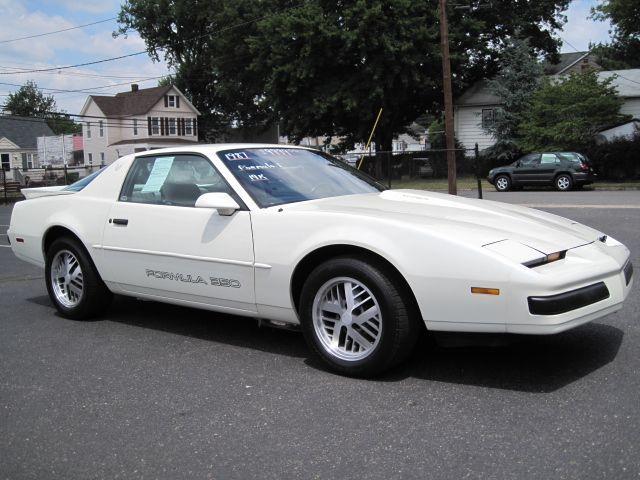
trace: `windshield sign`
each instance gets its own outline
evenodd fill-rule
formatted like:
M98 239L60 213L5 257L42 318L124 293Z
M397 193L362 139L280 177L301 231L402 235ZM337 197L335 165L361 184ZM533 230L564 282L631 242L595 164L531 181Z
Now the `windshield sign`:
M227 167L261 208L309 200L346 195L378 192L385 189L372 179L345 163L322 152L302 149L284 148L253 148L220 151L218 155Z

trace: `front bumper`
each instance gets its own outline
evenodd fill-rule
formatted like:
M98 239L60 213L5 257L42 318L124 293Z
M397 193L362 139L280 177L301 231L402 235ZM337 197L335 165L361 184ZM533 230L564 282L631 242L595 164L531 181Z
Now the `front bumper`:
M584 278L571 288L563 288L540 295L527 295L526 303L527 313L519 315L519 320L512 322L507 321L506 331L510 333L535 334L553 334L568 330L619 310L631 290L633 283L633 267L628 257L626 261L622 261L615 271L598 276L596 268L589 272L593 276ZM580 249L596 248L592 245ZM549 271L553 270L550 264ZM554 268L561 267L557 264Z

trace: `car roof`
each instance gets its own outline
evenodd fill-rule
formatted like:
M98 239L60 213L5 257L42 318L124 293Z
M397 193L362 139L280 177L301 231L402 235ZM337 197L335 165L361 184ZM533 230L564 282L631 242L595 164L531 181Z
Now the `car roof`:
M160 153L197 153L210 154L225 150L244 149L267 148L285 148L309 150L309 147L285 144L251 143L231 143L209 144L205 144L195 143L197 144L149 150L144 152L139 152L138 155L142 154L146 155Z

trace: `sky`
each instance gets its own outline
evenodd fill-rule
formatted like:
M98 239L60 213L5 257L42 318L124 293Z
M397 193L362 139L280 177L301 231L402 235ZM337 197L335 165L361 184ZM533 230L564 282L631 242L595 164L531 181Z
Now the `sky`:
M144 50L144 42L135 32L114 39L111 34L117 27L116 20L111 20L88 27L26 40L5 42L18 37L34 35L113 18L119 11L122 0L0 0L0 18L5 19L0 34L0 104L4 103L7 94L20 88L6 83L21 85L28 80L34 80L40 88L71 90L92 88L92 93L112 94L130 89L128 83L139 83L141 88L155 86L158 78L146 80L150 77L157 77L168 73L167 67L163 62L155 63L145 54L115 61L83 67L46 72L25 74L15 73L19 69L33 69L65 66L123 55ZM590 42L607 42L611 25L589 19L590 8L595 4L596 0L574 0L566 12L567 22L559 36L565 41L561 51L566 52L586 50ZM44 92L53 94L59 108L71 113L79 113L88 94L84 92L54 92L50 90Z

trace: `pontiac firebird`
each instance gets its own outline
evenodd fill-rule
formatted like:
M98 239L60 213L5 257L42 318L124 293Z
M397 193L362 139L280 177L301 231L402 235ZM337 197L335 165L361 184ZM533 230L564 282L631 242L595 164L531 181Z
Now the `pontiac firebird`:
M340 160L313 149L276 145L230 144L155 150L127 156L70 186L23 190L27 199L15 205L8 234L13 252L21 259L45 268L46 288L55 307L66 318L85 319L101 314L116 294L253 317L301 329L312 351L334 371L363 377L379 373L408 357L422 329L434 331L552 334L573 328L620 309L633 284L629 250L610 236L560 216L513 205L416 190L389 190Z

